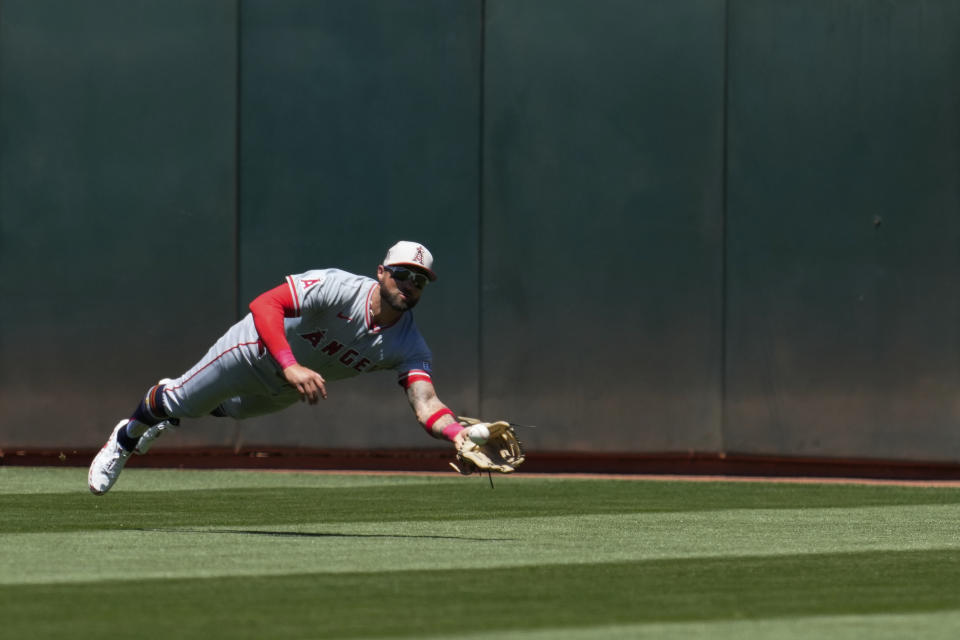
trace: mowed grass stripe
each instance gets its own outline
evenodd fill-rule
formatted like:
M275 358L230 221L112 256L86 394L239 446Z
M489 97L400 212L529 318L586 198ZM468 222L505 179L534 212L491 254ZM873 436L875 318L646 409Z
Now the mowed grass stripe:
M205 577L297 573L340 573L456 568L472 571L549 564L631 561L673 558L778 555L894 550L960 549L960 505L920 505L908 506L789 510L751 510L583 515L474 520L365 522L211 527L206 526L0 535L0 566L0 585L147 578Z
M117 486L118 491L128 492L139 491L242 488L287 487L303 486L308 487L348 488L366 486L381 486L401 484L424 484L436 481L435 475L406 473L402 474L328 473L226 469L206 469L198 470L184 469L136 468L137 456L122 473L122 479ZM86 488L87 469L76 467L20 467L0 466L0 494L80 493ZM460 478L452 473L450 478Z
M668 560L572 565L543 565L512 571L467 572L456 570L171 580L0 587L0 615L12 637L54 637L83 629L84 635L114 635L119 628L132 637L278 638L293 637L419 637L435 634L455 634L474 620L490 630L532 630L555 627L585 627L653 622L757 619L947 611L960 609L960 552L950 550Z
M717 620L698 622L653 622L625 625L546 629L505 634L501 631L468 633L446 636L432 636L436 640L447 637L459 640L607 640L613 638L629 638L633 640L663 639L678 640L807 640L828 638L832 640L903 640L907 638L921 638L925 640L956 640L960 635L960 611L939 611L909 614L850 615L744 620Z
M299 524L303 522L383 522L412 520L435 521L522 518L570 515L691 512L741 509L844 508L867 506L933 504L960 504L960 489L840 485L800 485L778 484L651 482L608 480L500 479L494 491L480 483L460 478L428 478L426 483L351 487L323 486L323 476L316 476L318 486L275 487L198 490L162 490L162 478L156 491L123 491L121 487L102 497L91 496L84 487L68 493L0 494L0 533L71 531L165 527Z

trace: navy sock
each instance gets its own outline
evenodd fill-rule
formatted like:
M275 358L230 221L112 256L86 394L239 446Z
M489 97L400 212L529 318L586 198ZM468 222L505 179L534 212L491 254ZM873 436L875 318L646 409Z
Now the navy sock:
M128 451L133 451L138 444L139 438L134 438L127 434L126 425L118 431L117 436L118 444L124 449Z
M145 395L132 415L132 419L149 426L153 426L169 418L162 401L162 394L165 385L158 384L150 388Z

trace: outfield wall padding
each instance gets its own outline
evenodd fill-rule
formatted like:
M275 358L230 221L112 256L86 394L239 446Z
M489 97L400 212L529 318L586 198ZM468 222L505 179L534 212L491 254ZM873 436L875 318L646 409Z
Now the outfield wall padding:
M482 300L482 412L544 427L528 436L539 447L607 451L656 450L715 450L720 446L722 323L723 106L724 4L710 1L671 3L565 0L517 2L487 2L485 75Z
M0 450L54 443L76 445L101 441L118 420L130 414L147 386L193 363L234 316L235 145L236 123L236 9L234 1L150 0L142 1L4 0L0 5L0 399Z
M741 0L731 3L728 68L727 288L725 449L746 453L960 459L960 299L960 60L960 2L788 1Z
M960 301L960 4L949 0L596 0L443 0L324 2L292 0L89 2L5 0L0 12L0 449L95 446L152 381L187 369L259 293L292 273L331 265L372 275L386 247L398 238L420 240L434 250L440 275L415 314L434 351L438 393L455 411L539 425L523 435L532 449L579 452L726 452L751 455L960 461ZM177 446L384 448L430 447L390 372L333 385L328 402L242 423L206 418L181 431Z

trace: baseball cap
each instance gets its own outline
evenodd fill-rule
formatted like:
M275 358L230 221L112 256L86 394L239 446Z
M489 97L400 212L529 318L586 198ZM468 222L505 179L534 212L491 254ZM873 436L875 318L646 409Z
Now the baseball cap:
M388 250L382 264L386 266L402 266L415 267L425 271L431 281L436 281L437 277L432 269L433 257L429 250L423 245L415 242L407 241L399 241Z

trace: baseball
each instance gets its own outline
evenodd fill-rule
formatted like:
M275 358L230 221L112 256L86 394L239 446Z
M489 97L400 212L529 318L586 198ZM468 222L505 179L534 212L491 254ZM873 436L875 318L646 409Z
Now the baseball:
M489 430L485 424L476 424L468 427L468 438L476 444L481 445L485 444L490 436Z

